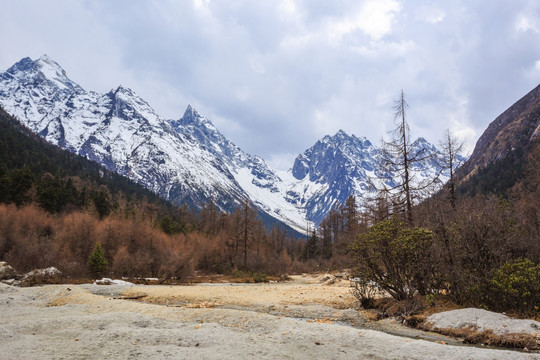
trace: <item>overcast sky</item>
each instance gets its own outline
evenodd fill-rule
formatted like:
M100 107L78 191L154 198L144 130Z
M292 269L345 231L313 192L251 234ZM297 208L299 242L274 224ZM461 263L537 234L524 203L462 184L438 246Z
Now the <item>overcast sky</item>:
M392 104L402 88L410 107L408 117L413 137L422 136L436 144L447 127L463 139L471 150L480 135L495 117L540 83L540 0L424 0L244 0L163 0L149 1L1 0L2 20L0 24L0 70L5 70L23 57L37 58L46 53L63 67L70 78L86 89L104 93L121 84L132 89L166 119L179 119L189 103L219 128L222 133L248 153L261 156L272 166L282 169L291 167L296 156L327 134L334 134L340 129L377 143L393 126Z

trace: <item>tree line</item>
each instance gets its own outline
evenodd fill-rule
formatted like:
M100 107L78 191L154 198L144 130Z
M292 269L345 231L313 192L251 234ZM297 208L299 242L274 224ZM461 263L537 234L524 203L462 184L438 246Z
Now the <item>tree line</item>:
M450 181L433 196L428 198L423 194L436 182L428 180L414 181L413 164L424 156L420 153L410 153L409 130L405 116L407 106L402 92L396 104L396 129L393 139L386 143L387 149L380 166L395 169L400 175L399 180L391 188L383 182L375 198L368 200L353 225L345 227L341 235L351 239L348 248L354 259L355 294L364 306L373 306L375 294L383 292L404 303L402 310L406 313L418 308L419 299L433 299L436 295L446 294L454 301L463 305L482 306L497 310L511 310L534 315L539 313L540 291L540 143L533 143L526 152L516 152L500 163L491 164L466 181L459 182L454 178L453 163L462 146L449 133L445 134L443 166L450 170ZM357 229L355 234L345 235L349 228ZM350 221L342 216L341 223ZM342 214L351 214L350 209Z
M57 266L68 276L89 276L88 260L97 244L102 248L110 276L182 277L195 271L221 273L237 270L275 274L306 267L301 260L303 245L293 234L277 225L270 229L264 227L256 212L246 200L233 214L222 214L212 202L203 205L200 210L174 206L139 185L84 158L49 144L0 109L0 202L2 215L0 219L0 259L9 262L21 272L44 266Z

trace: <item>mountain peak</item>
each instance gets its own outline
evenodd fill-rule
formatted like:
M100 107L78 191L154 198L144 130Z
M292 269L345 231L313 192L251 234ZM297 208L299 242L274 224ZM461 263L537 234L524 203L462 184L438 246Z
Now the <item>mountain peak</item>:
M191 105L188 105L184 113L183 118L184 119L188 119L192 120L199 119L206 119L200 115Z
M336 146L340 147L344 145L344 144L348 144L355 147L367 148L372 146L372 143L365 137L358 137L354 135L355 134L350 135L342 129L340 129L333 135L327 135L322 139L318 141L324 144L328 144L332 146Z
M59 67L59 65L50 57L46 54L41 55L36 61L36 62L40 63L39 62L50 64L54 64Z
M12 74L12 75L19 72L22 72L31 70L34 66L35 65L34 61L29 58L30 57L25 57L19 61L9 68L6 72Z
M48 61L54 61L53 59L46 54L42 54L39 59L39 60Z
M120 93L125 94L127 94L133 96L135 95L131 89L124 86L120 84L113 92L116 94Z
M47 55L45 54L35 61L26 56L7 70L6 73L15 78L33 79L39 83L52 83L57 88L61 90L69 89L78 91L82 90L79 86L68 78L64 69L60 65Z
M421 148L429 147L433 147L433 145L424 138L422 137L418 137L412 144L413 147L423 147Z
M191 126L200 128L203 127L213 132L218 132L212 122L205 117L201 115L190 105L188 105L184 113L183 117L179 120L175 122L177 126Z
M35 63L43 74L47 78L51 80L69 80L64 69L60 65L45 54L35 61Z

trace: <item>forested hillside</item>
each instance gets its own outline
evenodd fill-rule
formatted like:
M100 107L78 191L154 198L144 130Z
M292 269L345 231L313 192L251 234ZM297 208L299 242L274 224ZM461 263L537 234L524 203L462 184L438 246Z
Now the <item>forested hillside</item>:
M219 273L241 270L247 273L261 272L275 274L284 272L294 266L305 267L299 261L303 246L286 230L277 225L267 231L256 211L246 203L232 214L221 213L213 203L206 203L198 213L185 207L175 207L137 184L93 162L52 145L31 132L0 108L0 243L0 259L8 262L21 272L37 267L56 266L68 276L89 276L88 260L97 243L102 246L108 267L104 274L115 276L185 277L196 271Z
M52 213L62 211L68 207L83 208L93 204L101 216L107 215L112 209L111 197L124 197L127 202L144 201L166 212L172 211L172 206L148 190L126 178L108 170L96 163L52 145L33 133L23 125L0 108L0 125L2 129L0 133L0 202L11 202L20 205L35 199L46 210Z

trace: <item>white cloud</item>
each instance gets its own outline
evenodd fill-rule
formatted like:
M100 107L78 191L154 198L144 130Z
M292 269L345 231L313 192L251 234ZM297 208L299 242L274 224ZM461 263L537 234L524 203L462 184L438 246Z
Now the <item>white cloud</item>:
M415 18L418 20L433 24L441 22L445 19L447 13L435 5L431 4L432 5L425 5L419 8L416 12Z
M520 15L517 20L516 23L516 30L522 32L532 31L536 33L540 32L539 26L535 23L535 21L526 15Z
M193 0L193 4L194 8L200 11L205 12L209 11L209 8L210 0Z
M222 132L245 151L261 156L282 169L292 166L293 157L314 144L321 136L334 133L341 128L376 143L392 125L391 102L403 88L411 105L410 118L414 136L423 136L436 143L447 126L472 143L495 117L540 82L540 12L537 0L453 0L340 0L220 1L198 0L187 1L161 0L140 2L95 0L91 2L18 0L3 3L3 11L10 14L0 25L0 68L7 68L26 55L35 58L46 52L63 66L71 78L87 89L103 92L122 84L133 89L164 117L179 118L189 103L212 121Z
M267 164L271 167L275 169L287 170L293 167L294 161L298 154L292 153L274 153L266 159L264 159Z
M296 22L300 21L301 16L294 0L283 0L279 3L278 8L278 13L281 20L286 21Z
M360 30L374 40L378 40L388 34L392 31L392 23L397 13L401 10L401 6L397 1L391 0L370 0L365 2L358 13L348 16L330 21L326 29L326 32L332 42L339 41L346 35L356 30Z

